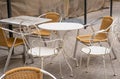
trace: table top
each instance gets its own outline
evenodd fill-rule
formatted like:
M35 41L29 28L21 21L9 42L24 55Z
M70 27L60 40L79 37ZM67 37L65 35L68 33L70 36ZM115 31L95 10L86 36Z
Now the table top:
M80 29L84 27L83 25L79 23L65 22L56 22L52 23L46 23L38 25L39 28L49 30L54 30L58 31L61 30L59 31L70 30L75 30Z
M43 18L36 17L28 16L16 16L18 17L13 17L5 19L0 20L0 23L12 24L19 25L21 22L21 25L28 26L33 25L37 25L42 23L51 21L51 19Z

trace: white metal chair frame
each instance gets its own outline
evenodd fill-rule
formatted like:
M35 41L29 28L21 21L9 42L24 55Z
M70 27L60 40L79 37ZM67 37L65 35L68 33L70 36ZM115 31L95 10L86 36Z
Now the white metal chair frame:
M32 34L31 29L29 27L25 27L26 29L25 31L23 27L22 28L22 23L25 21L21 21L18 28L19 30L20 31L12 30L2 27L0 27L2 30L10 32L21 36L21 39L23 39L24 45L23 47L24 51L23 50L24 56L24 63L27 64L26 59L27 61L27 56L28 56L26 52L27 52L27 51L30 47L29 48L30 45L27 38L25 37ZM14 43L15 45L16 39L19 37L15 37L13 44L9 51L9 55L8 55L6 63L4 69L4 73L6 71L9 64L10 59L14 48ZM33 26L37 29L36 25Z
M69 68L71 72L70 76L73 76L73 71L71 66L66 58L65 51L64 53L63 46L63 40L61 39L55 39L55 40L41 41L39 41L40 45L38 47L34 47L36 45L33 44L35 41L34 39L32 42L33 48L32 46L29 50L28 53L34 56L34 55L41 58L41 68L43 69L44 64L42 63L44 63L44 59L45 57L54 56L51 60L52 61L54 57L55 57L61 53L62 53L63 57L64 57L65 61ZM62 65L60 61L59 59L59 61L60 73L62 79L63 77L62 70L61 65ZM42 45L40 44L45 42L46 43L48 47L44 46L40 46ZM54 53L50 54L51 50L49 53L49 51L50 49L54 51L52 51ZM48 46L49 44L51 44L49 45L54 47L50 47ZM45 56L44 53L45 53L47 52L47 53ZM47 50L44 49L45 47L46 49ZM36 55L34 54L37 53ZM38 45L38 42L37 43Z
M61 22L62 20L62 18L59 13L55 12L50 12L42 14L39 16L37 16L41 18L51 13L53 13L59 16L59 21L57 22ZM51 34L53 34L52 32ZM50 39L51 39L51 38L50 37Z
M120 19L118 18L116 19L115 20L113 24L113 26L112 26L110 31L113 33L110 35L114 37L112 38L117 38L114 40L120 42L120 38L119 40L120 36L120 32L119 29Z
M14 41L11 48L10 47L9 52L6 62L3 72L5 72L6 71L10 61L11 55L12 55L15 43L18 37L15 37ZM0 27L2 30L14 33L18 35L20 35L22 34L15 31L11 30L10 30L6 28ZM23 46L23 48L24 52L23 52L25 56L25 46ZM24 41L24 40L23 39L23 41Z
M92 21L89 23L85 25L84 24L84 29L87 29L85 28L90 27L93 33L98 32L102 31L101 30L97 31L94 30L93 25L95 25L98 21L102 19L104 17L100 17L96 19L97 20ZM74 52L73 56L75 59L77 47L78 45L78 41L76 41ZM117 59L117 57L113 49L112 50L114 57L114 59ZM88 45L84 43L79 41L81 43L82 43L87 46L90 46L92 44L88 44ZM110 26L106 29L104 30L106 31L112 27ZM97 43L102 46L101 42L102 43L102 41L100 42L97 42ZM79 35L79 29L77 32L77 35ZM109 40L108 43L110 46ZM113 24L112 22L111 26Z
M51 13L53 13L59 16L59 18L58 22L61 22L62 20L62 18L59 13L55 12L48 12L43 14L42 13L39 17L38 15L39 18L43 18L47 15ZM40 37L44 40L45 39L51 39L49 35L49 37L47 36L42 36ZM37 29L39 34L41 34L39 33L40 31L39 32L40 29L36 26L35 30L36 29ZM32 35L30 36L34 36L36 35ZM37 36L39 37L40 35ZM51 34L53 34L52 32ZM45 45L46 45L46 44L45 43Z
M111 45L111 46L108 47L110 48L103 46L95 46L93 42L92 44L92 40L94 39L95 35L99 34L100 33L105 33L108 37L108 32L106 32L105 30L101 30L92 34L92 38L90 40L91 46L88 46L81 49L81 52L88 54L87 55L87 66L86 64L87 68L87 73L89 70L89 66L88 68L90 60L90 56L92 55L96 56L94 55L98 56L102 56L103 57L104 71L104 78L107 79L106 72L106 67L105 56L108 55L109 55L110 59L111 66L114 74L114 76L116 76L115 69L113 65L111 55L110 54L112 50L112 46L114 45L114 40L117 38L113 38ZM81 66L82 63L82 55L81 53L80 63ZM101 49L102 52L99 52ZM109 41L109 37L107 40ZM98 51L99 53L97 53ZM96 51L97 49L97 52Z
M39 35L40 33L41 35L40 31L41 29L36 26L38 25L34 25L36 30L37 30L38 34L39 33L37 36L39 38L40 36L41 40L42 38L44 42L46 38L47 39L52 39L51 36L53 34L57 34L57 31L56 33L52 33L51 31L50 36L43 36ZM59 21L57 22L61 22L62 20L62 18L59 13L55 12L48 12L43 14L42 13L39 17L38 15L39 18L43 18L47 15L51 13L53 13L59 16ZM35 36L37 35L32 34L29 36L37 37ZM46 46L47 46L45 42L44 44ZM33 26L33 28L34 28L34 27Z

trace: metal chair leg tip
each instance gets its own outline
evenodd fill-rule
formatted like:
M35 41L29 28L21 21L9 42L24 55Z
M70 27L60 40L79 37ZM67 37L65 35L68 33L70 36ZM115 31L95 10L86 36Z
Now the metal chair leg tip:
M73 74L71 74L70 77L73 77Z
M112 59L114 60L118 59L116 58L116 57Z
M49 64L54 64L52 62Z
M29 65L29 63L27 62L25 62L25 65Z
M25 61L25 65L33 64L34 63L33 59L30 63L30 61Z
M115 76L117 76L117 74L112 75Z
M62 75L61 79L65 78L63 77Z
M84 71L87 73L88 73L88 71Z
M79 67L78 63L76 66L77 67Z

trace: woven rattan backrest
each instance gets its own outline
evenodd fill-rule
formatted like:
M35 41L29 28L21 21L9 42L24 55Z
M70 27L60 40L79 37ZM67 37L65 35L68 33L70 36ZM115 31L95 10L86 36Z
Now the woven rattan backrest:
M39 68L31 67L18 67L20 68L16 68L9 71L5 73L7 75L3 78L6 79L41 79L41 73Z
M8 46L7 41L7 39L4 31L0 28L0 46ZM1 26L0 25L0 27L1 27Z
M52 20L51 22L59 22L60 20L60 15L58 13L54 12L48 12L47 14L46 12L45 18L53 19Z
M107 29L107 33L110 29L109 27L110 27L113 21L113 20L111 16L105 16L105 17L103 17L103 19L102 19L102 23L100 28L100 30L106 30ZM100 39L106 39L107 37L106 34L103 33L100 33L100 34L96 35L96 37L100 38ZM109 29L108 29L109 28Z
M113 20L111 16L105 16L104 18L103 16L102 23L100 29L101 30L106 29L112 24ZM109 32L109 29L108 30Z

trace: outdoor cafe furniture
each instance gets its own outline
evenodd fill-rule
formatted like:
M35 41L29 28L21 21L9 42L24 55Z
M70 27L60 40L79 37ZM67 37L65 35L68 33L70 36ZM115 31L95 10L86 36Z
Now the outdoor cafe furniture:
M78 23L64 22L55 22L53 23L47 23L39 25L37 26L41 29L49 30L53 31L57 31L58 37L63 40L61 48L62 48L62 53L64 57L67 64L71 71L71 76L73 76L73 71L71 66L66 57L70 56L69 57L71 56L67 55L67 54L64 49L64 38L67 32L71 30L75 30L80 29L84 27L83 25ZM62 32L65 31L65 32L62 36L60 33L61 30ZM76 61L78 67L78 63L76 59Z
M0 46L5 47L9 48L8 49L8 53L9 51L8 55L5 65L3 72L4 71L5 72L9 64L9 62L11 58L12 53L14 52L13 49L14 48L21 45L24 45L23 39L21 39L17 37L13 38L14 37L10 37L8 38L5 32L5 31L10 32L12 31L5 29L4 30L0 24ZM25 62L25 57L24 59L25 55L25 47L23 46L24 47L23 50L24 50L23 53L23 58Z
M11 24L17 25L21 24L22 26L27 26L36 25L47 22L51 21L51 19L43 18L36 17L28 16L16 16L18 17L14 17L3 19L0 20L0 23ZM23 23L21 23L21 22L22 22Z
M90 26L90 27L92 31L92 32L96 32L96 29L95 31L93 26L98 20L102 19L101 25L100 26L100 30L106 30L106 32L109 32L111 25L113 22L113 18L110 16L103 16L105 17L101 17L89 24L88 26ZM93 36L91 34L87 34L85 35L79 35L75 38L77 39L76 46L74 50L75 50L74 53L74 58L76 55L77 46L78 42L80 42L85 45L90 46L91 45L90 40L90 38ZM110 45L109 41L108 43L107 40L106 34L102 33L98 33L100 34L97 34L93 40L94 43L98 43L101 44L101 42L106 42ZM115 53L112 48L113 56L114 54L114 59L116 59L117 58Z
M28 49L28 54L33 56L34 57L40 57L40 61L41 59L40 64L41 65L40 68L43 69L44 69L44 67L46 64L44 64L45 60L45 58L51 57L50 62L47 62L47 65L48 64L52 63L52 59L53 61L55 57L59 55L61 55L59 54L63 52L61 51L63 51L61 46L63 41L62 39L47 40L42 41L38 38L34 39L31 43L29 51ZM62 64L60 60L57 62L59 63L59 67L57 68L60 68L60 73L62 79L63 77L63 75L61 70L61 66ZM68 65L69 65L67 60L65 59ZM46 46L43 44L46 43ZM35 59L31 60L34 61L34 60Z
M8 71L3 74L0 78L1 79L44 79L42 78L43 76L42 75L44 74L49 76L53 79L57 79L55 76L48 72L42 69L35 67L17 67L19 68L15 68Z
M18 25L18 28L21 28L22 26L26 27L25 26L28 28L30 27L28 26L35 25L46 22L51 21L51 19L41 18L29 16L16 16L18 17L13 17L5 19L2 19L1 18L0 23L5 24L11 24ZM12 30L10 30L6 28L5 29L3 25L1 28L2 28L1 31L1 35L5 35L3 34L3 30L4 30L15 33L20 34L20 35L22 38L23 39L18 39L16 36L15 39L11 39L10 37L10 41L8 37L8 40L5 36L1 36L5 38L4 42L5 42L6 46L9 48L11 48L9 52L10 52L8 56L4 70L5 71L6 70L9 63L9 62L12 52L13 47L23 44L24 43L25 46L26 45L25 42L22 42L24 41L22 40L27 41L25 39L27 38L23 37L32 33L27 32L29 33L24 33L23 35L23 32L19 31L21 32L16 32ZM7 43L9 42L9 44L6 44ZM15 43L15 46L14 45Z
M55 12L47 12L45 13L40 15L39 18L47 18L52 20L49 22L61 22L62 18L59 13ZM49 39L51 34L52 33L48 30L43 30L39 29L41 30L34 30L33 33L34 35L38 35L42 36L43 39L47 39L45 38Z
M104 73L104 79L107 79L106 72L106 61L105 60L108 54L109 58L110 56L110 61L113 72L113 76L116 76L116 74L114 66L112 62L111 54L112 50L113 46L114 48L115 42L115 41L117 37L114 37L112 38L111 43L108 47L103 45L102 46L98 45L95 45L93 42L94 39L97 35L102 34L106 34L104 35L108 38L106 39L108 43L109 42L111 41L109 40L111 38L107 36L110 36L108 35L114 32L108 33L107 29L108 30L108 28L104 30L102 30L98 31L93 33L91 39L90 37L90 41L91 45L90 46L86 46L81 49L80 51L81 55L80 59L80 63L82 66L82 57L83 59L82 55L83 57L82 52L86 54L87 56L87 61L86 65L87 69L87 72L91 72L89 70L89 66L88 68L89 64L91 55L92 56L97 56L95 57L101 56L103 61Z
M30 16L17 16L15 17L14 17L3 19L0 20L0 23L5 24L19 25L15 27L18 27L20 30L18 31L21 31L22 28L24 31L29 33L32 34L32 30L29 28L33 26L37 29L36 25L47 22L51 21L51 19L43 18L36 17Z

